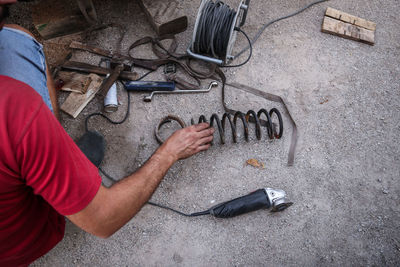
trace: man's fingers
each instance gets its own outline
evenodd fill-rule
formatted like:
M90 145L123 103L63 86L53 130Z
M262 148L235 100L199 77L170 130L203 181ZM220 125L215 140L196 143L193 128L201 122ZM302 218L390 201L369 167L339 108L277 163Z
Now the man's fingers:
M208 136L212 136L214 134L215 130L215 129L211 127L212 128L208 128L203 130L199 132L198 133L198 134L200 138Z
M200 131L201 131L210 127L209 123L198 123L200 124L196 124L191 127L194 127L195 130L199 132Z
M209 149L211 145L210 144L206 144L204 145L198 146L196 150L196 154L197 153L201 151L203 151Z
M197 143L198 145L202 145L210 143L213 139L213 136L208 136L201 138Z

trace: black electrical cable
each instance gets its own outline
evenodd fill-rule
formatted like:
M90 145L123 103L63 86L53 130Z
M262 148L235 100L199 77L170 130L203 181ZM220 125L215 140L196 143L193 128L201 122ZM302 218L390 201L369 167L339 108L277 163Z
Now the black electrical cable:
M240 28L236 28L234 29L240 32L245 36L249 43L250 50L249 51L249 55L247 59L243 62L239 64L235 65L226 65L220 66L226 68L235 67L239 67L245 65L251 58L253 49L252 46L250 39L246 33L242 30Z
M147 204L161 208L169 210L183 216L190 217L194 217L199 216L206 215L210 214L210 210L200 211L202 212L189 213L191 214L184 213L180 211L167 206L166 206L156 203L149 201L148 200Z
M319 0L309 4L297 11L288 15L278 18L268 22L261 27L257 32L254 37L251 41L248 46L243 49L237 54L233 57L236 58L238 57L250 48L258 39L266 28L271 25L279 21L292 17L301 13L312 6L323 2L330 1L328 0Z
M87 133L89 131L88 126L88 122L90 118L96 116L100 116L104 118L109 122L112 124L121 124L125 122L129 116L130 114L130 94L128 90L127 93L127 109L124 118L120 121L114 121L112 120L108 117L101 113L93 113L89 115L85 118L85 129ZM104 171L105 170L100 167L99 166L99 170L110 180L115 183L116 182L118 182L118 180L114 178L110 175ZM152 70L139 77L137 80L140 80L144 78L148 75L154 71Z
M119 121L114 121L112 120L108 117L103 114L98 112L88 115L85 119L85 128L86 132L89 131L88 128L88 123L89 119L95 116L100 116L104 118L109 122L116 125L121 124L125 122L129 116L130 112L130 94L128 90L127 93L127 109L125 115L123 119ZM144 78L148 75L154 71L152 70L139 77L137 80L138 81Z
M199 19L194 44L194 52L196 53L210 55L216 58L224 59L226 57L231 28L236 16L236 11L232 9L221 1L218 0L214 3L213 1L209 1L205 4Z

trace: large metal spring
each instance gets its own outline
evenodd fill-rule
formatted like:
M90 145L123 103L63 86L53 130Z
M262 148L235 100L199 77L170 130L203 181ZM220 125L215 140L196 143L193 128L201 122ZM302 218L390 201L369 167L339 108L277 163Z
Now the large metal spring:
M283 123L281 114L278 109L272 108L269 112L265 109L260 109L257 113L251 109L245 114L239 111L236 112L233 116L229 113L224 113L221 121L218 115L214 113L210 118L210 126L213 127L215 123L220 136L220 143L225 145L225 136L226 132L225 127L227 121L228 121L231 129L233 142L237 143L238 139L237 130L237 122L239 118L242 123L244 131L244 137L246 141L249 141L249 122L255 123L255 131L257 139L260 140L262 136L261 126L266 126L269 139L280 139L283 133ZM155 137L160 144L164 142L160 135L160 130L163 125L172 121L177 121L182 128L186 127L185 122L179 117L172 115L168 115L159 122L155 129ZM279 132L276 131L276 124L272 122L272 117L274 113L277 117L279 122ZM197 123L208 122L205 116L201 115ZM195 123L194 119L190 119L193 126ZM266 119L262 119L263 115Z
M237 111L233 116L233 120L230 113L224 113L221 121L218 115L214 113L210 118L210 126L213 127L216 123L216 129L218 129L221 144L225 144L226 124L228 120L232 134L232 139L234 143L237 143L238 136L237 133L237 122L239 118L243 124L244 134L245 141L249 141L249 122L255 123L255 129L256 137L259 141L262 137L262 133L261 126L263 125L267 128L267 132L269 139L280 139L283 133L283 123L281 114L278 109L272 108L269 112L265 109L260 109L257 113L251 109L245 114L239 111ZM279 122L279 132L276 131L275 123L273 123L271 118L273 114L276 114ZM208 122L205 116L201 115L197 123ZM191 125L195 124L192 118ZM266 120L262 120L263 114Z

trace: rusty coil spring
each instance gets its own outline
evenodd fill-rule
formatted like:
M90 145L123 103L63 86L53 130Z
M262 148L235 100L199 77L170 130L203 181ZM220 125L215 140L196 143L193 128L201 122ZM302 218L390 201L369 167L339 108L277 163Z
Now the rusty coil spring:
M243 123L244 135L246 141L249 141L249 122L255 123L256 138L260 140L262 136L261 126L266 126L269 139L280 139L283 133L283 123L281 114L278 109L272 108L269 112L265 109L260 109L257 113L251 109L245 114L239 111L236 112L233 116L229 113L224 113L221 121L218 115L214 113L210 118L210 126L213 127L215 123L218 130L221 144L225 144L225 135L226 131L225 129L226 121L228 121L231 129L233 142L237 143L238 140L237 135L237 124L238 118ZM168 115L162 119L156 127L155 132L155 137L160 144L164 142L161 137L159 132L163 124L173 121L177 121L183 129L186 125L181 118L173 115ZM272 122L271 118L274 113L277 117L279 122L279 132L276 131L276 124ZM208 122L205 116L201 115L197 123ZM195 125L194 119L191 119L191 124ZM266 120L262 119L263 114Z
M269 139L280 139L283 133L283 123L281 114L276 108L272 108L269 112L265 109L260 109L257 113L251 109L245 114L239 111L237 111L233 116L233 120L230 113L224 113L221 121L218 115L214 113L210 118L210 126L213 127L215 122L220 136L220 140L221 144L225 144L225 135L226 131L225 129L226 121L228 121L231 129L233 141L235 143L237 143L237 120L240 119L243 125L244 131L244 136L246 141L249 141L249 122L255 122L255 129L256 137L259 141L262 136L261 130L262 122L261 124L263 114L266 118L264 126L266 126ZM279 121L279 132L277 133L271 118L274 113L275 113ZM208 122L205 116L201 115L197 123ZM192 126L194 124L194 120L192 118L191 122Z

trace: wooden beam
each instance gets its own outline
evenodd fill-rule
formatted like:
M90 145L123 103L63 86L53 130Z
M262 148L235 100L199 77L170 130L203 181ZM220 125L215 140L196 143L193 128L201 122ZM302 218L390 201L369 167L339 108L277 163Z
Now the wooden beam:
M328 7L326 11L325 16L327 16L341 21L355 25L369 30L374 31L376 30L376 23L360 18L344 12Z
M342 21L325 16L323 21L322 28L322 32L328 33L350 39L366 43L374 46L374 31L368 30L349 23L346 23Z
M64 84L61 90L66 91L74 92L82 94L86 93L89 86L92 80L90 76L89 75L85 75L73 72L66 72L62 71L58 73L58 77L56 78L63 80Z
M32 14L32 20L37 30L44 39L48 39L84 31L90 26L83 15L81 13L76 3L77 2L71 2L60 0L41 0L31 6Z
M98 21L97 14L94 6L92 0L77 0L78 5L83 15L90 24L96 24Z
M179 5L180 1L176 0L138 0L139 5L140 5L154 29L159 36L167 34L174 34L182 32L186 30L188 22L187 17L183 14L183 10Z

